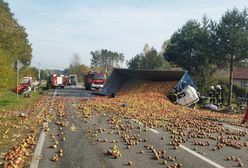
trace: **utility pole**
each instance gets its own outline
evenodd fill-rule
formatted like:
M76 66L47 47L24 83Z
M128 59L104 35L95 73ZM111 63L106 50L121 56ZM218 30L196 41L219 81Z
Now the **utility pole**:
M228 106L232 107L231 106L232 100L233 84L233 61L234 57L232 53L230 60L230 65L229 80L229 86L228 101Z

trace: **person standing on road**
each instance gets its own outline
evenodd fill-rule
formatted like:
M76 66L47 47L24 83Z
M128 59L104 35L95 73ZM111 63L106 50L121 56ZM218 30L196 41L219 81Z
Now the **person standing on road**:
M248 120L248 102L247 105L246 113L243 120L241 124L245 124Z
M210 86L209 96L210 98L210 104L215 104L216 92L214 86Z
M216 90L215 88L216 94L215 92L216 100L216 105L219 107L223 106L222 105L222 89L220 85L217 85L215 86Z

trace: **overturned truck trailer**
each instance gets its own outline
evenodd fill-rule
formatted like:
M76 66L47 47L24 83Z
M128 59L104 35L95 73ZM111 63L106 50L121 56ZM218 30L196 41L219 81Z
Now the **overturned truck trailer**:
M174 87L173 91L172 91L175 96L175 102L179 104L186 105L190 105L196 102L200 99L199 98L196 91L196 86L194 82L189 75L187 71L173 71L151 70L147 70L125 69L114 69L111 74L106 83L102 91L103 96L104 95L110 95L117 92L122 86L125 83L127 83L132 80L154 81L164 82L167 81L178 81L177 85Z

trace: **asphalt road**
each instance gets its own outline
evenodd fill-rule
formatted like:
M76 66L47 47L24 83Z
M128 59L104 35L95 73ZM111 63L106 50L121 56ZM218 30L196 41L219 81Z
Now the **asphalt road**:
M53 122L49 124L50 131L47 132L44 143L39 164L39 168L53 168L57 167L68 168L110 168L129 167L128 162L132 161L132 167L139 167L143 168L174 166L176 165L187 168L238 167L237 162L225 160L229 156L234 156L240 158L245 167L248 167L248 148L244 148L240 150L235 149L231 147L226 147L220 150L212 151L217 142L209 140L210 146L196 146L190 141L184 143L175 150L170 144L172 135L163 128L157 129L146 128L137 120L121 118L120 117L102 113L96 114L90 119L85 119L80 111L77 107L80 99L84 99L92 97L91 92L81 89L69 87L64 89L57 89L56 94L56 98L63 102L67 116L59 119L68 123L66 127L59 126ZM114 145L116 145L122 156L116 159L106 153ZM158 160L154 158L154 150L159 151L166 151L165 159L160 158ZM55 162L50 160L54 155L59 154L59 149L63 150L63 155ZM125 135L132 139L135 145L127 145L123 137ZM114 128L117 123L111 123L114 119L118 119L118 121L124 128ZM56 149L49 147L55 143L52 137L53 135L58 143ZM248 141L247 136L240 140L244 142ZM231 126L231 129L246 129ZM55 107L52 112L57 113ZM194 140L205 141L201 139ZM166 165L163 163L166 159Z

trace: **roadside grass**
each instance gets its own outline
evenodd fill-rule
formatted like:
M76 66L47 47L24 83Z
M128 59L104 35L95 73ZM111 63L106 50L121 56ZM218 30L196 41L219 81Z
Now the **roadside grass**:
M8 91L6 92L0 96L0 111L4 110L5 109L10 109L24 106L28 106L31 103L35 101L40 98L40 96L38 92L32 92L32 97L30 98L24 98L24 96L23 95L19 95L19 97L18 101L15 93L11 91Z
M13 138L16 134L16 138L22 137L21 136L21 134L19 134L20 136L18 137L17 135L19 131L17 128L10 127L7 125L3 125L0 129L0 152L7 150L11 145L12 147L12 144L16 142L17 139ZM0 119L1 122L6 122L6 121L12 125L17 125L18 123L18 118L15 116L12 116L4 118L4 120ZM6 135L5 132L8 130L9 131Z
M30 93L32 94L31 98L24 98L24 96L23 95L19 95L19 99L17 101L16 96L16 94L10 91L9 91L7 92L6 92L0 96L0 154L5 151L7 150L15 144L23 137L24 137L29 128L23 123L22 122L24 119L16 114L13 114L14 111L16 111L24 109L31 109L35 102L37 102L41 97L41 96L38 92L34 92ZM35 122L34 125L36 124Z

